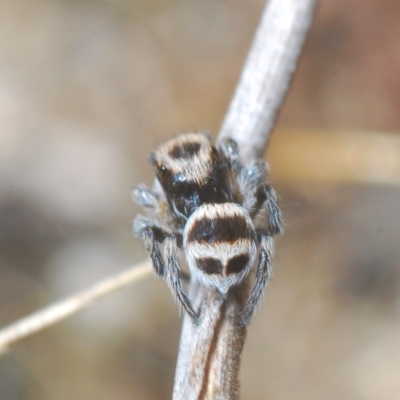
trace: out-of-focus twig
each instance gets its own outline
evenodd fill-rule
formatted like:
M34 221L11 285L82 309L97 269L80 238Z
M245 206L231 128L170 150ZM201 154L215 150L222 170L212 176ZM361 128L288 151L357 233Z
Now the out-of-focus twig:
M239 83L218 137L219 141L226 137L232 137L239 145L242 161L245 162L262 156L286 93L314 13L317 0L270 0L266 7L242 73ZM190 292L191 298L196 307L201 309L202 318L199 325L195 326L187 315L185 316L180 345L173 397L174 400L235 400L239 398L239 367L246 331L239 318L248 295L249 278L242 284L230 292L226 301L222 301L215 292L195 282L191 283Z
M0 354L4 352L13 344L66 318L82 310L90 305L96 300L132 283L141 279L150 273L152 270L150 263L146 262L136 265L116 275L103 280L88 288L70 297L50 305L28 316L21 319L5 328L0 331Z

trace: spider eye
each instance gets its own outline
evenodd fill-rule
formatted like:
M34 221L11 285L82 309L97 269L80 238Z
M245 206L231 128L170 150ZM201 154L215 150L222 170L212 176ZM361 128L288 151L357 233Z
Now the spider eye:
M196 262L197 265L200 270L209 275L217 274L221 274L223 269L223 265L222 264L219 260L211 258L203 258L201 259L197 259Z
M246 255L239 255L229 260L226 267L226 273L229 274L234 274L239 273L245 268L249 261L249 257Z
M166 169L165 165L161 165L159 168L159 172L162 174L165 174L167 171L167 167Z

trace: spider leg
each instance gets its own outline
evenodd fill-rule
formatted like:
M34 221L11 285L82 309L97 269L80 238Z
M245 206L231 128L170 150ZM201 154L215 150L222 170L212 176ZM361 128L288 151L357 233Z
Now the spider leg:
M165 280L172 291L194 322L196 323L197 319L197 315L193 309L192 305L185 292L181 279L187 279L188 275L181 272L178 259L179 253L178 241L180 238L172 233L172 231L162 224L150 218L139 215L134 219L133 230L135 235L141 238L144 244L146 251L153 262L153 266L156 273ZM164 251L164 258L163 256L160 247L162 244Z
M219 146L221 151L224 155L229 164L229 168L232 172L236 173L240 172L239 171L242 167L240 161L240 159L238 147L236 141L230 138L224 138L220 144Z
M258 213L261 206L260 201L257 195L259 187L264 181L267 174L267 167L266 163L261 160L255 160L248 163L242 168L237 176L237 182L238 186L242 199L242 206L248 211L252 218Z
M160 248L166 237L172 234L172 231L167 227L153 219L138 214L133 223L133 231L136 236L142 239L146 251L153 263L154 269L158 276L165 278L165 273L164 262Z
M261 245L260 256L255 279L249 298L243 312L242 320L244 325L247 326L256 308L259 304L262 298L266 285L272 274L271 260L274 252L274 243L272 237L264 233L258 233L261 237L260 241Z
M283 233L283 225L280 208L279 209L276 193L271 184L267 183L264 183L260 186L259 186L257 195L258 201L261 205L259 211L266 209L268 212L269 234L273 236Z
M167 282L170 287L172 292L177 298L180 303L188 314L192 320L194 324L197 324L198 319L198 315L194 310L191 302L186 293L182 284L181 277L181 272L178 257L179 251L177 243L177 239L175 235L170 235L165 239L164 246L167 270L165 276Z
M142 239L147 253L152 260L154 269L158 276L164 278L164 263L160 248L166 237L170 236L173 232L166 225L153 219L138 214L133 223L133 231L134 235ZM181 271L181 278L186 282L190 282L190 276L186 271ZM174 233L177 240L178 246L180 249L182 246L182 238L180 233Z
M146 185L140 183L132 192L132 200L147 211L153 214L157 214L163 208L162 205L163 201L161 200L159 196L154 190L150 190Z
M242 205L249 213L252 218L254 218L263 211L266 211L268 215L269 230L269 234L273 236L282 233L283 229L281 214L278 204L277 196L271 184L264 182L268 171L267 164L261 160L256 160L245 165L241 170L237 178L239 190L242 197Z

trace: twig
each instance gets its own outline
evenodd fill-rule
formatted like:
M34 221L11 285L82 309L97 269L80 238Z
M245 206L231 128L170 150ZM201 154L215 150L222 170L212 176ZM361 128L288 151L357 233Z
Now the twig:
M141 279L150 273L153 269L148 261L136 265L116 275L103 280L93 286L78 293L70 297L55 303L13 323L0 331L0 354L6 351L13 344L66 318L82 310L90 305L96 300Z
M190 293L193 303L198 310L201 306L202 319L199 326L195 326L190 319L185 316L182 332L173 396L173 400L222 399L239 399L239 376L240 360L246 333L246 328L239 322L247 293L242 287L230 291L228 299L224 302L220 296L213 290L208 290L196 281L191 287Z
M218 137L218 141L225 137L231 137L238 142L241 153L241 159L245 162L263 155L271 132L288 88L307 33L313 17L317 0L270 0L266 7L234 96ZM248 294L249 280L232 292L224 303L215 292L195 282L191 284L190 295L194 305L201 308L202 319L199 326L194 326L189 317L185 314L177 366L173 400L237 400L239 396L239 366L247 328L237 322Z
M317 0L270 0L265 9L233 98L231 102L218 137L219 141L226 137L231 137L240 145L242 161L262 157L264 153L280 109L289 87L307 33L312 21Z

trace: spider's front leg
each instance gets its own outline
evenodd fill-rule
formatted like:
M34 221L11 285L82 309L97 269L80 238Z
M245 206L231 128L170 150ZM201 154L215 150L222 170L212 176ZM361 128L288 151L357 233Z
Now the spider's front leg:
M244 325L247 326L256 308L259 304L262 298L266 285L272 274L271 261L274 251L274 243L271 236L263 232L258 232L261 247L260 252L260 257L257 269L255 280L248 300L243 312L242 320Z
M267 183L262 183L264 184L260 185L257 191L257 197L260 204L262 204L259 211L266 209L268 213L269 233L272 237L273 236L283 233L283 225L281 213L280 209L278 205L277 197L276 193L271 184Z
M147 253L152 260L154 269L158 276L164 277L164 270L163 261L159 246L164 240L167 235L171 234L170 230L167 226L160 223L153 219L140 215L135 218L133 225L133 233L138 237L142 239ZM144 184L139 184L132 192L132 200L145 209L151 216L155 216L159 214L163 203L160 199L157 193L150 189Z
M237 142L230 138L226 138L220 143L219 148L224 155L227 161L228 161L229 169L232 172L236 174L239 172L242 167L240 160L239 152Z
M145 184L139 184L132 192L132 198L134 202L144 208L148 212L153 215L160 213L161 210L165 208L166 204L166 200L159 197L161 196L153 190L149 189Z
M191 302L187 296L182 283L181 276L181 271L178 258L179 254L178 238L181 242L181 238L173 233L168 227L150 218L139 215L134 219L133 230L136 236L140 237L144 243L146 251L153 262L154 269L157 274L165 279L173 294L179 301L194 322L197 323L198 317L193 308ZM165 258L163 257L160 246L163 246Z
M150 218L138 214L133 223L133 233L143 241L145 249L152 261L154 269L158 276L165 278L165 272L164 263L160 248L166 237L172 234L172 231L166 226Z
M283 229L283 225L280 208L279 207L276 193L271 184L264 182L267 174L267 164L261 160L256 160L244 166L241 170L238 176L238 181L239 189L243 197L243 207L247 209L252 218L254 218L262 212L266 211L268 215L269 234L272 236L282 233Z

